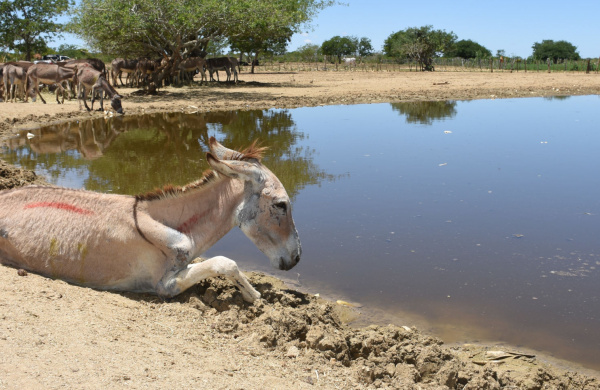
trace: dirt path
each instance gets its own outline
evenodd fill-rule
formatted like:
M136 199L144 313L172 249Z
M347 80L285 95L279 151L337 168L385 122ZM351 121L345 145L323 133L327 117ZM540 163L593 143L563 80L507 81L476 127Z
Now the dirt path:
M600 389L598 372L568 370L541 357L533 357L505 347L475 346L447 347L439 340L409 327L395 326L352 329L341 323L351 308L288 289L275 279L255 274L250 277L265 299L253 305L245 304L236 290L219 280L201 285L172 301L164 302L147 295L100 292L33 275L20 276L16 269L0 266L0 346L3 358L0 362L0 389L108 388L305 389L321 388L478 389ZM276 74L242 74L240 86L213 84L202 87L167 88L155 96L141 95L132 90L120 89L126 114L160 111L246 109L385 102L432 99L466 99L590 94L600 94L600 75L529 73L417 73L307 72ZM60 120L85 118L106 114L79 112L76 100L63 105L34 103L0 103L0 129L5 137L17 129ZM17 169L0 161L0 190L40 180L32 173Z

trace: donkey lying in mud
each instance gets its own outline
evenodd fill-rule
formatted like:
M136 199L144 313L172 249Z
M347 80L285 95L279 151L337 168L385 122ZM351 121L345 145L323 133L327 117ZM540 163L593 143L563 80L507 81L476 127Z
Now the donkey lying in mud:
M199 180L181 187L166 187L151 193L135 196L108 194L54 187L29 186L0 192L0 259L2 263L96 289L155 293L163 297L172 297L207 278L221 276L229 279L239 288L245 300L251 302L261 297L233 261L220 255L192 265L192 260L210 247L235 226L239 227L270 260L274 267L287 271L299 263L301 246L291 213L289 197L278 178L259 161L264 150L253 145L241 153L221 146L212 136L209 142L210 150L206 158L212 169Z

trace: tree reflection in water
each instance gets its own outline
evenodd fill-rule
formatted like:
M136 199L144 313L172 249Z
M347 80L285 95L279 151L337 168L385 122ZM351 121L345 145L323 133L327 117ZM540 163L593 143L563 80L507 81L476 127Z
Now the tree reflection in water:
M262 111L231 111L188 114L182 113L157 113L139 116L126 116L57 124L23 132L18 136L7 141L8 150L3 157L8 162L47 174L54 184L68 182L69 175L87 176L82 183L86 189L104 192L131 194L147 191L168 184L181 185L197 179L208 166L205 160L205 153L208 149L209 134L215 135L219 141L230 148L242 149L258 138L261 144L268 147L264 159L265 164L279 177L292 199L305 185L318 184L322 179L335 180L334 176L327 174L313 163L314 149L297 144L306 136L297 130L291 114L288 110L266 110ZM33 138L29 139L27 133L34 134Z
M406 121L409 123L416 123L426 125L431 125L434 120L440 120L446 118L450 118L456 116L456 101L420 101L418 102L413 102L391 103L391 106L394 111L397 111L401 114L406 116Z

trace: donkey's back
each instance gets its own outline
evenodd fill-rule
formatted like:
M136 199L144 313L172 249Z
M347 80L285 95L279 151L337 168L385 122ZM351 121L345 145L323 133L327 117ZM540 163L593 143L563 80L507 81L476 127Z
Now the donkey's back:
M91 287L122 289L123 284L128 289L144 291L155 286L130 286L149 282L139 276L147 273L142 269L149 264L142 265L135 261L136 256L131 256L129 261L123 261L125 254L145 249L136 244L136 222L134 217L135 197L99 193L55 187L44 187L32 186L0 192L0 262L52 277ZM156 252L148 247L149 252ZM152 253L147 257L152 258Z

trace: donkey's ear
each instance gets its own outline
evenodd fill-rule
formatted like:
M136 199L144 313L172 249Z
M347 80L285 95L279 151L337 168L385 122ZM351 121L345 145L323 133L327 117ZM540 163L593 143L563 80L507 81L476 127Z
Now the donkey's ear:
M252 181L256 183L262 183L262 172L256 165L249 162L233 160L229 160L225 161L217 159L212 153L207 153L207 161L213 170L225 176L232 178L238 178L247 181Z
M211 136L209 140L209 145L210 150L218 159L223 160L233 160L238 158L235 158L241 154L234 150L227 148L219 143L215 138Z

